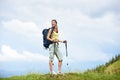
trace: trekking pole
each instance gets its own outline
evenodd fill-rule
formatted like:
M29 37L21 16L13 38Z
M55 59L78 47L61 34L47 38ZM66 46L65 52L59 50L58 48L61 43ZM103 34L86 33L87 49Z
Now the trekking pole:
M65 43L66 53L66 60L68 56L67 46L67 42ZM70 72L68 61L67 60L67 64L68 72Z
M66 57L68 57L67 45L67 41L65 44L66 50Z

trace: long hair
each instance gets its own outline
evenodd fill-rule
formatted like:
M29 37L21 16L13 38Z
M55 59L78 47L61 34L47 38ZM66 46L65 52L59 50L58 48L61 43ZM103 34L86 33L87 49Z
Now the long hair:
M58 29L57 20L53 19L51 22L55 21L54 22L56 23L56 27L55 28L57 33L58 33Z

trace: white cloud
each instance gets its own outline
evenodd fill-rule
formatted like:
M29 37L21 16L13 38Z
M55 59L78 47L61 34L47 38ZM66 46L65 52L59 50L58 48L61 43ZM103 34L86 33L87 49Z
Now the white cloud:
M68 54L69 55L68 58L69 62L84 61L82 62L87 61L105 61L105 62L109 60L114 55L110 53L111 54L107 54L100 51L99 49L91 47L86 47L86 48L79 46L81 47L69 47ZM19 52L14 49L13 49L8 45L2 45L1 48L0 58L0 62L13 61L37 61L44 62L48 62L48 58L49 60L48 56L45 56L39 53L34 53L27 51L25 51ZM66 59L65 54L63 54L64 56L64 62L66 62ZM66 52L64 50L63 49L64 53ZM55 57L55 61L56 63L56 59Z
M83 62L98 62L96 61L100 62L98 61L102 62L106 62L110 60L114 55L115 54L110 53L106 53L101 51L99 47L91 46L87 45L89 46L85 46L77 45L73 47L71 46L70 46L68 51L69 57L69 59L75 62L77 61L80 62L78 61Z
M35 61L48 62L48 57L40 54L41 53L33 53L28 51L24 51L20 53L21 52L19 52L14 49L13 49L8 45L2 45L1 48L0 58L0 62L9 61Z
M27 22L21 21L17 19L13 19L9 21L2 21L3 28L13 32L16 34L20 34L21 36L25 36L25 38L31 40L35 40L33 41L39 40L40 36L41 36L40 33L41 33L40 30L39 26L38 26L33 22Z
M22 0L18 1L14 0L6 0L6 1L4 6L3 4L2 7L7 7L5 6L6 5L7 5L8 8L9 6L11 11L11 12L9 10L6 10L4 14L4 12L5 11L1 11L3 12L3 16L5 14L9 15L10 16L9 14L7 14L7 11L9 11L10 14L14 16L19 17L21 19L22 16L24 19L28 19L28 18L32 20L45 20L49 18L58 16L58 15L60 16L58 11L59 9L61 13L63 12L64 14L64 11L68 11L73 12L76 10L81 12L82 13L87 15L92 14L93 16L97 14L97 16L98 16L105 13L109 11L118 12L119 9L116 10L115 8L119 8L119 0L96 0L98 1L94 0L62 0L58 1L54 0L30 0L29 2L26 0ZM15 12L16 13L12 13L12 11ZM14 2L14 6L13 4ZM71 14L70 12L69 14Z
M92 18L86 15L84 15L78 12L71 12L72 16L71 14L72 17L68 16L70 15L65 15L68 17L65 23L62 20L60 21L64 23L60 24L64 26L63 28L60 28L62 32L62 35L65 35L60 37L65 38L65 36L68 40L69 49L70 57L70 58L75 61L103 61L105 62L112 58L111 57L115 55L116 54L108 51L110 50L106 50L109 52L106 52L102 49L104 48L113 46L112 45L119 45L120 43L118 40L120 40L120 37L118 37L120 33L120 27L117 23L117 22L119 19L115 14L111 13L107 13L104 15L100 17L96 18ZM103 44L104 46L104 47L102 46ZM107 46L110 45L111 45L111 46ZM115 48L114 46L112 47Z
M72 11L74 12L68 11L64 11L62 12L58 10L58 13L64 17L64 19L60 17L59 16L58 23L61 34L60 37L68 40L68 45L70 41L70 55L72 60L81 61L105 61L111 58L112 54L113 53L105 53L105 52L101 50L101 46L98 45L109 43L108 44L116 44L120 43L116 40L120 38L116 37L118 36L120 32L120 28L118 24L116 24L116 22L118 19L116 15L112 13L107 13L104 15L100 17L94 18L88 16L81 13L82 12L76 11ZM41 32L37 31L40 29L35 25L35 22L32 28L27 27L32 25L29 23L18 20L11 20L13 21L4 22L3 20L3 24L4 28L11 30L17 33L24 34L28 36L29 35L35 35L39 34L39 36ZM32 33L32 32L36 32L37 34ZM13 25L18 25L18 27L17 27ZM48 21L47 24L48 26ZM41 25L40 27L42 28ZM94 46L91 46L92 45Z
M120 27L118 23L117 25L117 21L119 20L116 15L111 13L107 13L103 16L96 18L92 18L86 15L84 15L79 12L71 12L71 15L67 14L69 15L65 14L64 17L65 15L65 21L64 19L62 20L61 18L60 23L61 21L60 26L64 26L62 27L60 27L60 31L63 33L61 34L73 41L73 39L77 40L77 41L79 40L80 41L84 39L85 40L87 40L85 41L81 41L84 42L85 42L89 40L91 40L96 43L104 44L105 43L116 44L118 43L117 39L118 41L119 37L117 37L120 33ZM72 39L69 38L73 37L72 38ZM71 16L73 17L70 17Z
M37 0L33 1L31 0L29 3L25 4L26 2L25 0L21 0L18 2L14 0L12 0L11 3L17 2L15 3L17 7L14 7L14 9L17 13L17 17L19 18L18 13L23 20L15 19L10 20L12 21L3 21L2 23L4 28L15 32L21 34L31 37L31 36L34 37L36 36L35 40L36 39L41 36L40 27L41 28L50 27L50 24L48 24L52 18L56 18L58 20L58 24L61 34L61 38L67 39L70 44L69 46L72 47L70 51L71 55L72 57L73 55L73 59L82 60L94 60L92 61L99 60L108 60L108 58L107 57L109 53L103 53L105 52L101 50L101 46L99 45L103 44L116 45L120 43L118 42L120 39L119 37L118 37L120 33L120 27L117 23L119 20L119 16L112 12L106 10L116 5L115 4L120 1L114 0L115 1L109 0L73 0L68 0L64 1L60 0L61 1L51 0L53 1L45 0ZM38 24L45 24L39 27L33 22L27 22L23 22L24 20L26 21L26 18L28 18L27 20L29 21L29 19L30 19L36 22L37 20ZM100 12L98 13L103 15L96 17L94 17L90 16L89 13L91 14L95 14L95 12ZM19 14L24 14L24 16L22 15ZM94 45L91 47L90 46L90 45ZM83 45L84 47L84 48L82 47ZM87 48L88 47L89 47L91 48ZM99 58L97 57L100 56ZM105 14L104 12L105 10ZM79 53L80 51L80 55ZM75 52L75 56L74 54Z

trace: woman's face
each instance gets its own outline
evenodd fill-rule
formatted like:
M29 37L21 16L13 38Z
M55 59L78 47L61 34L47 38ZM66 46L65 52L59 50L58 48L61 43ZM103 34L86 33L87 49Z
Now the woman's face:
M53 28L54 27L57 25L55 21L52 21L51 23Z

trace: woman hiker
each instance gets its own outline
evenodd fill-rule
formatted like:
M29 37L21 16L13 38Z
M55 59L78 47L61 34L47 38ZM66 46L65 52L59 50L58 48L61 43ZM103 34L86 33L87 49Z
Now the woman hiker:
M61 74L61 70L63 58L62 55L59 50L59 43L57 42L61 42L65 43L68 41L64 40L59 40L58 35L59 37L58 33L58 29L57 22L54 18L51 22L51 23L53 30L52 32L52 29L49 29L47 36L47 39L53 42L53 43L49 45L49 62L50 74L54 74L53 71L53 67L52 63L53 65L54 55L57 57L58 61L58 74ZM52 33L52 34L51 35L51 33Z

